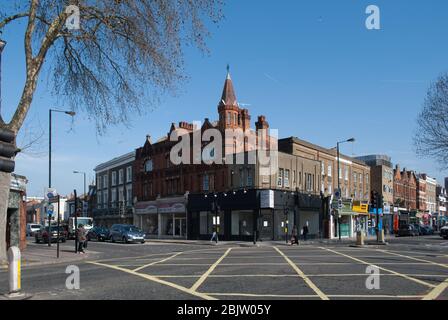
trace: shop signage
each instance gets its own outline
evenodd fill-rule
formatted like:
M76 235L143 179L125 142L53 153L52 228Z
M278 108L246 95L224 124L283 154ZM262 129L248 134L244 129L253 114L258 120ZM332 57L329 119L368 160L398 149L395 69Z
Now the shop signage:
M332 209L338 210L340 214L353 214L352 205L353 207L352 201L350 200L346 200L338 199L340 200L335 199L337 200L333 200L332 205Z
M274 191L272 190L261 190L260 193L260 208L274 208Z
M135 214L155 214L160 213L164 214L169 213L185 213L186 209L185 204L180 202L169 202L149 201L144 202L137 202L135 205Z
M185 205L182 203L168 203L164 204L158 204L158 212L161 213L180 213L178 212L184 213L186 210Z
M368 203L366 202L354 201L353 204L352 211L359 213L368 213Z
M135 208L135 213L138 214L157 214L157 205L155 201L149 201L147 202L140 202L136 203Z

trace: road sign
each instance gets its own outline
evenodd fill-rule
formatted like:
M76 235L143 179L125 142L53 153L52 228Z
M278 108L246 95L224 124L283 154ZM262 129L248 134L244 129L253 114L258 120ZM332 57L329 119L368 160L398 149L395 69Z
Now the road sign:
M335 192L335 196L336 198L340 198L341 192L340 194L340 190L336 190Z
M53 198L57 196L57 194L56 189L52 188L47 188L45 192L45 200L51 200Z

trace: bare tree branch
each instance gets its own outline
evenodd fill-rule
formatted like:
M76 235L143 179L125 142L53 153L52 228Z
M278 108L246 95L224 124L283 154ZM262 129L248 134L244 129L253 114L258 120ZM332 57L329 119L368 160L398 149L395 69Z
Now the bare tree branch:
M9 12L0 14L4 19L0 29L16 19L27 17L28 21L24 37L26 64L26 78L21 97L16 110L9 124L0 124L18 132L26 119L42 68L49 72L52 91L62 105L76 111L84 111L90 119L95 122L98 133L104 133L109 125L121 123L128 124L130 114L137 114L155 105L161 95L167 92L174 92L178 83L186 78L183 72L183 47L191 43L206 51L205 40L209 34L204 21L207 17L214 23L218 22L222 16L221 10L222 0L167 0L163 1L143 0L28 0L28 5L25 9L22 1L17 2L17 12ZM80 12L81 24L79 30L67 30L65 23L68 15L65 11L68 4L78 5Z
M417 131L414 138L417 154L424 157L430 157L438 161L441 169L448 169L448 74L444 74L429 88L422 111L419 115L417 121Z
M1 29L3 29L8 23L13 22L13 21L24 17L28 17L29 15L29 13L27 12L23 13L15 14L14 15L4 18L0 23L0 32L1 34Z

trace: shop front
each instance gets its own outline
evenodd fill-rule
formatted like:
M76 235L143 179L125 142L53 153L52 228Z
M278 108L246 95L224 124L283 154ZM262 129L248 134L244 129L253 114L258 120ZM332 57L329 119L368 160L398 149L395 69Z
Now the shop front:
M369 211L368 213L369 206L367 202L353 201L352 211L358 214L354 217L355 221L354 220L355 228L355 232L362 232L365 237L368 233L369 217Z
M151 238L181 238L185 239L187 236L187 218L185 201L185 197L178 197L174 198L162 198L155 201L137 202L135 206L134 223L139 227Z
M160 238L187 238L187 220L185 198L183 197L178 197L176 198L162 198L156 200L157 204L158 211L160 224L159 235Z
M349 238L354 237L354 233L356 225L356 221L358 213L354 212L352 208L352 201L348 200L343 200L341 204L339 205L337 200L334 200L332 204L333 211L334 231L334 236L335 238L339 237L339 232L342 238Z
M289 240L293 234L299 235L300 233L299 217L298 217L296 205L296 194L289 192L285 192L278 190L261 190L260 193L268 191L274 193L273 213L274 215L273 220L275 225L273 238L270 240L284 241Z
M266 241L291 239L293 233L299 235L301 226L308 222L311 236L317 236L319 232L319 214L320 202L312 201L302 207L297 207L297 194L275 190L258 190L252 189L213 194L189 194L188 201L188 212L189 230L188 239L195 239L210 240L213 233L217 229L220 240L233 241L252 241L257 240Z
M383 211L382 225L384 230L384 234L387 235L393 235L394 233L394 215L392 209L390 205L385 205Z
M253 241L257 233L259 221L263 219L261 215L257 190L240 190L225 193L207 194L189 194L188 199L187 211L188 231L187 238L191 240L210 240L214 232L217 231L219 240L230 241Z
M136 226L143 230L148 237L153 238L158 238L158 232L159 228L158 217L157 205L156 201L147 201L145 202L138 202L135 204L134 217L134 222Z
M307 225L309 231L308 238L313 239L322 238L324 234L324 218L323 203L321 197L316 195L305 194L299 193L297 197L297 211L298 215L297 222L297 226L299 227L299 231L302 230L305 225Z

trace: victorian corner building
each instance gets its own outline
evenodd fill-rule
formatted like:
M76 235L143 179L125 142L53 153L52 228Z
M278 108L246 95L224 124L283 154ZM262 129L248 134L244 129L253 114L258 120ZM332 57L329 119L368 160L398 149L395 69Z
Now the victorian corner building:
M129 223L141 227L150 238L210 239L213 233L217 232L220 240L252 241L256 239L265 240L284 240L299 234L304 225L308 225L310 238L353 237L357 231L374 234L377 214L382 216L379 220L386 232L394 233L403 219L408 219L413 209L417 210L417 192L418 178L415 173L392 168L391 160L388 156L377 155L355 158L340 154L338 167L338 156L336 148L325 148L294 137L272 140L268 121L264 115L259 115L252 129L249 109L240 108L231 77L228 72L217 108L217 121L206 118L200 126L184 121L171 124L167 133L154 142L149 134L139 149L96 166L96 208L93 212L96 223L110 226L115 223ZM195 133L203 134L208 128L224 136L222 150L210 148L209 143L201 142L199 148L203 160L225 155L227 159L222 164L205 164L202 160L195 161L193 154L189 154L190 162L174 165L171 161L170 152L180 142L169 139L175 132L180 140L187 138L194 150ZM275 151L277 161L269 163L269 174L259 161L253 162L247 161L253 152L253 146L249 141L263 142L267 149L267 154L272 156ZM378 212L370 208L370 195L373 190L382 194L384 203ZM441 187L431 200L435 209L446 205L446 191ZM237 146L236 140L227 139L226 132L230 129L244 132L244 141ZM339 187L342 204L334 197ZM229 153L233 159L245 159L241 162L227 160ZM422 177L427 183L429 177Z
M106 217L111 221L131 221L116 212L121 200L125 202L132 198L132 223L143 229L150 237L160 238L209 239L216 230L221 240L251 241L255 239L268 240L284 240L293 234L299 234L302 227L308 224L311 237L337 237L340 229L342 237L351 237L358 228L365 229L367 224L370 183L370 167L362 161L340 155L340 182L345 208L336 214L332 207L332 195L337 185L337 158L336 149L326 149L294 137L278 140L278 160L269 169L274 174L266 174L265 169L259 163L249 164L248 158L252 150L248 142L253 137L259 141L261 131L271 132L265 116L259 115L255 124L255 128L251 128L251 117L248 109L239 108L232 80L228 72L217 108L218 120L205 119L200 127L185 121L172 123L166 135L156 141L147 136L142 147L137 149L127 164L118 160L98 166L96 171L103 194L97 193L102 222ZM178 141L169 141L173 131L180 131L192 141L194 133L198 131L202 133L208 129L215 129L225 137L226 129L242 130L247 136L240 149L226 139L222 151L223 155L233 154L234 160L240 156L246 160L241 164L230 163L216 164L172 164L169 154ZM104 191L104 180L100 173L108 172L108 180L113 179L112 175L120 176L119 169L127 173L131 161L132 169L132 196L124 194L129 188L116 186L113 191L116 195ZM269 133L266 138L266 146L271 147ZM109 209L116 199L115 210ZM211 156L217 151L212 149ZM121 169L116 165L121 162ZM201 151L206 148L203 143Z

